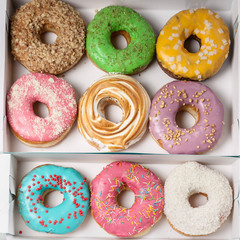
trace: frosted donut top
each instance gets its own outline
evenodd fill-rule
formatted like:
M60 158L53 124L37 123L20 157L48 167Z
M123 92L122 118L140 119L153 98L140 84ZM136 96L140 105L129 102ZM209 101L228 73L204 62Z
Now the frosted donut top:
M202 153L211 149L217 142L221 135L223 126L224 114L224 109L222 104L210 88L198 82L182 81L175 81L165 85L157 92L152 101L152 104L150 112L150 121L149 128L152 135L167 152L174 154L191 154ZM186 129L178 126L176 120L176 116L179 109L185 106L190 106L197 114L199 119L198 120L193 127Z
M31 73L23 76L16 81L8 92L7 99L7 117L13 131L22 138L32 142L47 142L52 141L58 138L72 125L77 113L77 107L74 90L69 83L52 75L37 73ZM48 108L49 114L46 118L42 118L36 115L33 110L33 104L37 101L44 103Z

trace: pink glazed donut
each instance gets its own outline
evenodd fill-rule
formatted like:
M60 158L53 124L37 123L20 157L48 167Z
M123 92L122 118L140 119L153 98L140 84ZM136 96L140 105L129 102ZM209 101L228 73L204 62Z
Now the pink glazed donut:
M140 236L146 233L154 224L160 220L163 212L164 198L163 187L160 180L154 173L138 164L127 162L115 162L106 166L101 173L97 175L90 185L91 195L91 203L92 215L98 224L109 233L119 237L133 237ZM117 199L118 194L125 189L131 189L135 195L135 201L131 208L124 208L118 204Z
M161 147L171 154L198 154L203 153L211 149L215 146L221 135L223 126L224 114L224 107L212 90L204 85L196 82L178 81L174 81L162 87L156 94L153 99L149 117L150 121L149 128L152 136ZM176 114L181 111L187 111L194 117L196 122L194 126L188 129L179 127L176 122Z
M64 80L51 75L38 73L33 73L22 76L14 83L7 95L7 118L13 132L18 139L25 144L34 147L47 147L55 145L64 138L71 128L77 114L77 107L74 90L71 85ZM34 113L33 104L38 101L43 103L48 107L49 115L43 119Z

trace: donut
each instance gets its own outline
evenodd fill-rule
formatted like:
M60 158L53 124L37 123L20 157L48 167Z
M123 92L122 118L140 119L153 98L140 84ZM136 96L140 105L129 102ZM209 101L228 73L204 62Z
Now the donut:
M109 6L102 9L98 12L90 23L87 30L86 47L88 56L93 63L106 72L112 73L135 74L144 70L148 65L154 56L156 39L154 32L152 28L145 19L136 12L133 9L121 6ZM118 49L114 47L111 41L111 38L117 35L124 35L128 45L125 49Z
M181 11L172 17L166 24L161 31L157 40L156 49L157 59L162 69L171 77L178 79L183 79L201 81L211 77L218 72L228 55L230 43L229 30L227 26L219 15L208 9L201 8L194 10L193 9ZM186 40L192 38L197 40L201 46L198 52L194 53L190 52L185 48L184 44Z
M164 212L169 222L173 229L182 234L189 236L201 236L210 234L218 230L225 221L231 212L233 200L232 189L226 177L220 173L196 162L187 162L175 168L169 175L164 185L165 195L165 199ZM194 208L190 205L189 200L190 196L198 193L206 195L208 200L206 204Z
M115 162L106 166L102 171L102 172L95 177L90 184L91 198L91 209L92 215L96 221L103 229L109 233L119 237L133 237L140 236L148 232L154 224L160 220L162 215L164 202L164 196L163 187L158 177L151 171L136 163L124 162ZM135 201L131 208L125 208L119 205L117 201L117 197L120 192L126 189L126 188L131 190L135 195Z
M86 178L83 178L79 172L72 168L66 168L54 165L42 165L29 172L22 180L18 188L17 194L18 210L19 213L22 217L26 225L34 231L58 234L63 234L74 231L84 220L89 209L90 195L88 187L86 183ZM63 202L56 207L50 208L44 205L44 196L51 191L60 191L63 195Z
M220 101L211 89L202 84L197 82L178 81L174 81L165 85L159 90L153 98L149 117L150 121L149 126L150 133L157 143L169 153L174 154L196 154L203 153L213 148L218 141L221 135L224 122L224 107ZM177 125L176 118L177 113L181 111L185 111L190 113L195 119L195 125L190 128L182 128Z
M150 106L150 99L146 91L138 81L131 77L124 75L107 75L97 81L84 93L79 102L78 127L81 134L85 137L89 144L101 151L112 152L126 149L133 144L140 140L146 131ZM104 108L109 105L116 105L120 107L123 113L122 120L118 123L112 122L105 118Z
M13 133L22 143L32 147L49 147L54 145L61 141L67 134L70 130L77 116L77 105L74 90L71 85L64 80L51 75L40 73L32 73L23 76L14 83L7 94L7 118ZM34 113L33 106L34 102L39 102L43 103L48 107L49 115L43 119Z
M11 43L13 58L18 61L31 72L42 72L56 75L65 72L77 64L85 52L85 45L86 29L84 22L79 13L66 3L58 0L32 0L27 3L18 9L11 19ZM46 32L52 32L56 34L57 38L55 42L51 44L44 43L41 39L41 35Z

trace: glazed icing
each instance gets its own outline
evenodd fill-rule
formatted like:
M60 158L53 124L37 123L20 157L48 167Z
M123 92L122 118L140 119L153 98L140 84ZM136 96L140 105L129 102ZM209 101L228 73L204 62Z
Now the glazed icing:
M146 131L150 106L150 100L146 91L138 81L131 77L123 75L106 75L94 83L84 94L80 100L79 103L78 126L80 131L90 144L102 151L117 151L125 149L139 140ZM110 104L116 104L121 108L123 113L122 120L118 123L111 122L104 117L104 107Z
M155 43L156 41L154 32L152 28L145 19L132 9L121 6L110 6L104 8L98 12L90 23L87 30L86 48L89 57L98 67L107 72L114 73L133 74L142 70L147 65L148 65L153 57L155 50ZM131 39L129 45L124 49L116 49L111 42L111 34L114 32L121 31L124 30L129 34Z
M71 127L77 113L77 106L74 89L72 88L70 84L63 80L52 75L37 73L33 73L22 76L12 86L7 95L7 115L8 121L14 133L15 133L23 139L35 143L50 142L57 139L66 131ZM37 101L41 102L48 106L49 115L45 118L43 118L36 116L33 110L33 104Z
M168 152L174 154L191 154L202 153L211 149L216 144L220 137L222 132L224 116L224 109L222 104L212 90L204 85L196 82L178 81L174 81L162 87L156 94L153 99L149 117L150 119L149 129L154 139ZM179 127L176 122L176 115L179 109L184 106L188 106L193 107L199 116L198 122L191 128L187 129Z
M218 72L228 55L230 43L229 30L227 26L219 15L208 9L191 9L182 11L173 16L166 24L161 31L158 38L156 48L157 58L163 68L167 69L179 78L185 78L200 81L210 77ZM192 35L196 36L201 42L201 49L196 53L189 53L184 47L184 41Z
M82 223L86 216L88 209L89 209L90 195L88 187L86 183L86 178L83 178L81 174L72 168L66 168L54 165L43 165L35 168L24 177L21 182L18 189L18 210L27 226L36 231L59 234L63 234L74 230ZM43 205L43 197L44 192L50 190L59 190L63 195L63 202L56 207L50 208Z
M137 164L128 162L115 162L106 166L92 181L90 185L91 193L91 204L92 214L94 218L101 227L109 233L121 237L128 237L136 235L150 228L152 226L161 218L164 202L164 196L163 187L158 177L151 171ZM117 195L127 187L135 193L135 201L131 208L125 208L117 204Z
M215 232L224 223L231 212L233 200L233 196L231 187L226 177L220 173L196 162L188 162L175 168L169 175L164 185L165 195L165 200L164 211L171 225L178 231L186 235L196 236L209 234ZM208 199L207 203L198 207L193 208L189 202L189 197L197 193L203 193L207 195Z

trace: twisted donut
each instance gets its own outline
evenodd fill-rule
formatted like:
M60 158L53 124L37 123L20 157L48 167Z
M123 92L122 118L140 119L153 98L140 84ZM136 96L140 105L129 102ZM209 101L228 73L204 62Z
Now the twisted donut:
M109 152L125 149L139 140L143 135L146 129L150 104L150 99L145 89L134 78L123 75L107 75L96 82L86 91L80 100L79 104L78 127L83 136L87 139L88 142L99 150ZM114 104L118 106L122 109L123 113L122 121L118 123L111 122L105 118L104 109L108 104Z

